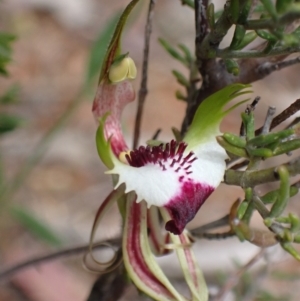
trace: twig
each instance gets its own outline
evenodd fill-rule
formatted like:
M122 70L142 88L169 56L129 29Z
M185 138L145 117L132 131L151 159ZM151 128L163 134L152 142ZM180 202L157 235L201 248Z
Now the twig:
M145 29L144 51L143 60L142 77L141 84L139 92L138 101L138 105L135 122L134 133L133 148L135 149L138 145L140 135L140 131L143 111L145 100L148 92L147 87L147 82L148 66L149 58L150 38L152 30L152 22L156 0L150 0L147 19Z
M272 124L273 117L276 111L276 108L272 106L271 105L268 109L268 110L263 127L262 132L262 134L266 134L269 133L271 126L271 122Z
M250 105L249 104L245 110L245 113L249 115L250 113L254 111L260 99L260 98L261 97L257 96ZM245 129L243 121L241 124L240 131L240 136L245 136Z
M225 172L224 181L228 185L234 185L244 187L254 187L258 185L273 182L278 180L276 169L278 167L271 167L271 168L260 170L249 170L244 171L232 170L230 169ZM285 164L284 164L287 168L289 172L290 176L294 176L300 174L300 159L299 157Z
M224 239L235 236L237 235L232 231L230 229L230 231L218 233L206 233L208 232L199 233L195 235L194 236L192 232L193 237L198 238L196 239L201 239L216 240Z
M266 62L261 65L257 68L257 72L264 76L266 76L270 74L275 71L278 71L284 68L300 63L300 57L298 57L293 59L292 59L275 63Z
M161 132L161 129L157 129L155 133L154 134L151 139L153 140L157 140L158 137Z
M24 261L4 270L0 271L0 281L7 280L8 280L17 273L21 272L23 270L32 266L58 259L62 257L79 255L87 251L89 247L89 244L86 245L78 247L74 247L63 250L58 251L53 253L38 257L35 257L31 259ZM115 239L113 239L106 241L110 244L115 246L119 246L121 242L119 237ZM103 248L102 244L95 243L94 250Z
M263 255L265 250L261 249L252 259L237 271L232 275L231 275L222 288L217 295L211 300L214 301L223 301L226 295L233 287L237 285L242 275L256 263L261 259Z
M228 225L229 225L229 214L228 214L223 217L219 219L212 222L210 222L201 226L191 230L191 234L196 235L205 231L206 231L221 227Z
M271 130L276 127L290 117L300 110L300 99L298 99L286 109L279 114L273 119L271 124L270 129ZM262 128L260 128L255 131L256 136L257 135L258 135L262 132Z
M233 24L231 18L230 20L229 2L226 2L223 13L221 15L217 21L215 25L215 27L212 31L205 35L206 36L202 39L201 44L197 43L196 44L196 53L197 59L198 61L203 60L210 58L212 58L212 53L217 50L217 48L220 43L226 35L228 31L232 25ZM196 3L198 2L202 2L201 0L197 0ZM196 13L196 18L197 18L197 14ZM197 30L197 26L196 24L196 28ZM195 9L196 11L196 6ZM197 37L196 40L197 42ZM197 19L196 20L197 23Z
M195 3L195 19L196 39L196 45L200 45L202 42L207 33L208 29L208 23L206 13L207 8L208 4L208 0L196 0Z

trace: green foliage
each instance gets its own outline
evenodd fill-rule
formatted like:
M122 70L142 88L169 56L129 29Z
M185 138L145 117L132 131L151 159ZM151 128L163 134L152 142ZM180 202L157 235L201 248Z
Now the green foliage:
M0 135L11 131L15 129L20 126L21 123L22 125L22 120L20 117L13 115L4 113L0 113Z
M11 61L11 57L12 53L11 43L15 40L15 36L11 34L3 32L0 32L0 74L5 75L5 76L8 75L6 68L8 63Z
M178 48L181 50L182 54L178 51L165 40L161 38L159 38L159 42L164 49L174 58L185 65L187 67L189 67L191 64L193 60L193 59L192 55L190 51L185 45L181 44L178 45Z
M24 208L18 207L11 207L10 210L11 215L23 226L30 232L38 238L52 246L61 246L62 242L50 228L46 226L44 222L39 219L36 218L31 212Z
M263 196L258 197L254 192L255 185L247 183L246 177L243 187L245 191L245 199L241 204L242 208L233 214L235 222L232 224L232 228L241 240L248 240L256 245L267 246L279 242L283 248L295 258L300 260L300 256L291 243L300 243L300 220L298 216L292 213L287 216L283 215L289 201L299 190L297 184L293 185L290 184L290 172L287 165L279 165L275 170L279 183L279 189L271 191ZM287 129L276 132L264 133L255 136L254 123L254 113L252 111L242 114L245 131L245 137L240 137L227 132L216 139L222 147L235 156L246 158L249 160L248 169L255 168L256 171L261 160L283 154L291 150L300 149L300 144L296 134L299 132L299 125L297 124ZM261 215L265 224L271 231L263 231L251 229L249 225L251 216L255 208ZM270 210L265 207L265 204L271 204ZM239 218L242 221L238 222Z
M1 96L0 97L0 105L5 105L15 103L18 101L19 94L20 88L18 85L13 85Z

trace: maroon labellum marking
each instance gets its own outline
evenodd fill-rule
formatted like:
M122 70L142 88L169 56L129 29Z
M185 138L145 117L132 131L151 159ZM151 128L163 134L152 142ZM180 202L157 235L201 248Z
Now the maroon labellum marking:
M205 201L214 190L214 187L204 184L198 183L194 183L192 180L183 182L182 181L180 194L173 198L165 207L171 215L172 220L168 221L165 226L165 229L176 235L181 234L185 227L188 222L192 220L198 211Z
M173 140L165 145L161 144L161 145L152 147L148 146L146 148L143 146L131 151L129 155L127 154L125 157L130 165L134 167L141 167L147 165L145 164L154 163L154 164L158 163L162 169L162 170L166 170L165 162L169 159L173 159L169 167L173 168L177 163L184 168L189 168L189 166L185 166L186 164L190 165L190 163L197 159L192 152L188 153L183 159L184 152L187 146L184 142L177 143L175 140ZM180 167L177 167L176 172L180 171Z

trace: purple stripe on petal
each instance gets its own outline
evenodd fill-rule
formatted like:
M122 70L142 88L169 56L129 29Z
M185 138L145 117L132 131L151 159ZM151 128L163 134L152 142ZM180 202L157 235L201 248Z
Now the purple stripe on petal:
M202 205L209 196L214 190L215 188L206 184L199 183L195 183L192 181L184 181L181 185L180 193L171 200L164 206L168 211L172 219L165 224L165 229L170 232L177 235L181 234L185 227L188 222L192 220Z
M148 266L145 260L141 245L141 239L140 234L143 220L142 219L141 209L142 203L136 203L135 200L126 200L132 204L127 204L126 225L125 230L126 228L127 232L123 237L124 240L123 245L123 252L128 256L130 267L125 263L127 269L130 268L131 272L135 273L137 277L141 280L146 287L154 293L159 295L168 296L172 301L172 296L166 288L156 277L151 271Z

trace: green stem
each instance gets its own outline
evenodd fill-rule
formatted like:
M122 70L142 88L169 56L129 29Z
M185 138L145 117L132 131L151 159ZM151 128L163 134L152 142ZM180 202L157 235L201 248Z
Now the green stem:
M221 49L217 49L214 57L224 58L222 59L231 58L241 59L250 58L256 58L271 57L290 54L293 53L300 52L300 47L298 46L299 47L294 47L276 48L267 53L263 51L250 50L248 51L238 51L230 50L229 48Z
M276 171L276 167L272 167L267 169L261 170L240 171L228 169L225 173L224 182L228 185L234 185L244 187L254 187L261 184L277 181L279 180ZM291 177L300 174L300 158L296 159L298 160L294 160L286 164L285 165Z
M246 30L271 29L277 28L280 26L290 24L294 21L300 18L300 12L298 11L291 11L282 16L276 21L274 21L274 19L251 20L243 24Z

